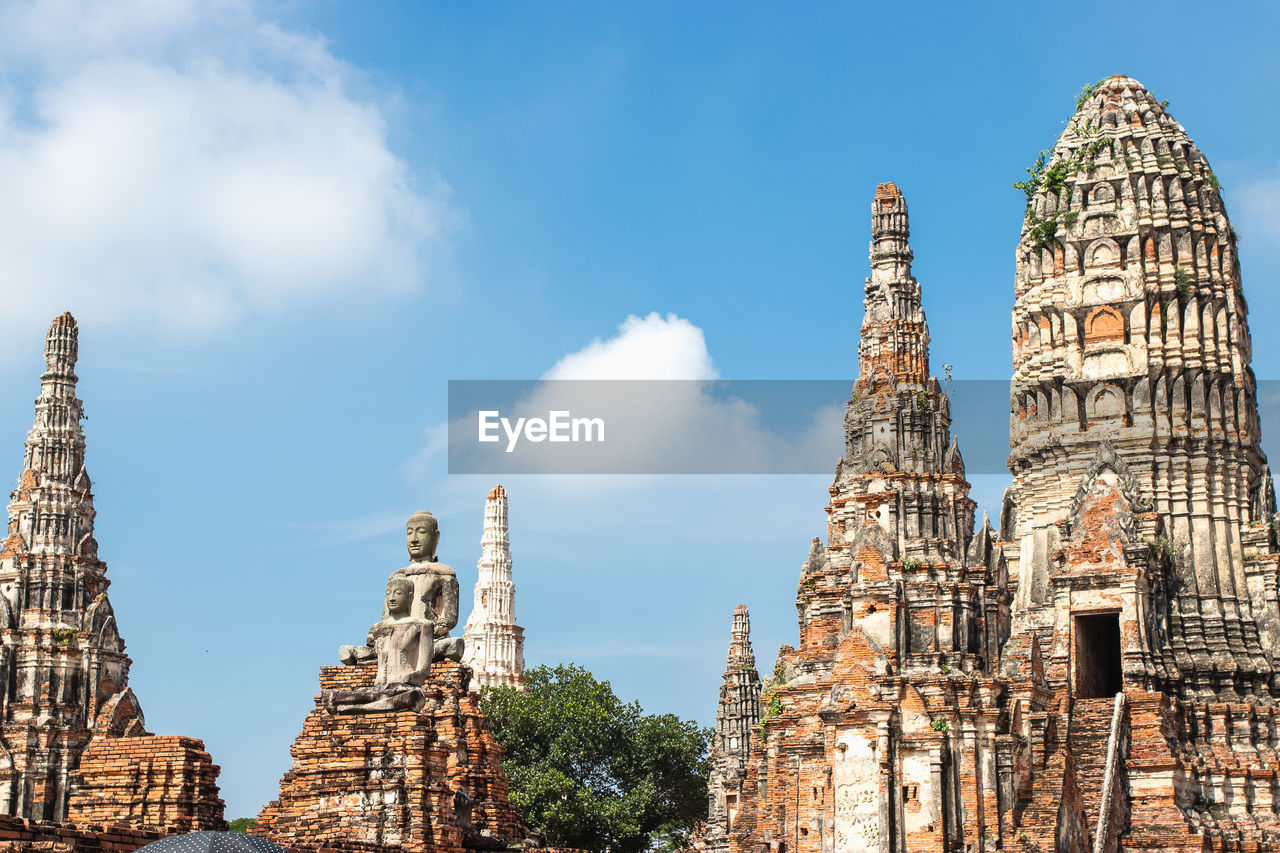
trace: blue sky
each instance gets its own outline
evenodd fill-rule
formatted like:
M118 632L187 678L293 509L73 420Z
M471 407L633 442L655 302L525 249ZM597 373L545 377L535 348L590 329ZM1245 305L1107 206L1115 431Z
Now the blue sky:
M384 576L404 562L401 522L416 508L442 518L441 555L471 589L489 477L448 477L439 441L448 379L532 378L595 358L609 370L745 378L853 378L872 195L877 181L896 180L910 203L916 276L923 282L935 368L948 361L962 380L1007 377L1013 260L1023 204L1010 184L1062 128L1081 86L1118 71L1138 78L1163 100L1215 165L1238 233L1259 378L1280 378L1280 344L1263 330L1280 314L1280 169L1276 6L1246 2L1209 16L1201 4L1077 4L1064 12L1016 3L789 7L736 3L550 4L65 2L0 4L0 273L5 321L0 347L0 447L17 477L49 319L69 308L81 321L81 384L98 505L98 537L150 729L203 737L218 763L229 816L250 815L272 797L324 665L378 617ZM811 536L823 534L828 477L524 477L508 478L518 611L530 664L577 660L646 708L711 722L733 605L747 603L762 669L795 634L794 585ZM997 476L974 484L988 508L1003 487Z

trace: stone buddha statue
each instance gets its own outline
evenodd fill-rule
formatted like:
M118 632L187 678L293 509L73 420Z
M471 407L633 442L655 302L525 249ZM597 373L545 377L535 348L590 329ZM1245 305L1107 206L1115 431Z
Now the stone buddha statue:
M331 713L352 713L419 709L423 701L423 692L419 689L429 676L434 642L434 624L429 620L416 617L411 614L415 590L413 582L406 578L393 575L386 584L385 617L368 631L368 646L363 647L367 653L354 662L377 658L377 672L373 686L353 689L334 689L323 691L322 702Z
M369 634L376 655L378 668L375 683L376 687L405 685L420 686L429 675L434 636L434 625L428 620L414 618L410 613L414 590L412 582L405 578L393 576L388 582L386 600L387 617L370 629Z
M421 511L412 515L406 524L406 544L411 560L409 565L397 570L393 576L413 579L415 586L415 614L431 621L435 624L435 659L460 660L463 652L463 637L451 638L447 635L457 624L459 616L459 585L453 568L436 560L436 552L440 535L437 521L429 512Z
M418 689L429 676L431 662L437 660L461 660L464 640L447 636L458 620L459 587L454 569L435 560L439 536L438 522L429 512L417 512L406 523L406 542L411 560L410 564L395 571L388 580L382 619L370 628L364 646L346 645L339 648L339 661L347 666L376 661L378 667L374 687L325 691L322 702L332 713L400 710L421 707L423 693Z

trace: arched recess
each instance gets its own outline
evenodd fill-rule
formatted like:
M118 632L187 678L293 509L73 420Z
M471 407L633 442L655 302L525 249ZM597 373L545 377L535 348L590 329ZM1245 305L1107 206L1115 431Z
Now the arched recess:
M1125 395L1123 391L1115 385L1106 383L1096 386L1089 394L1087 400L1087 412L1091 422L1123 417L1126 411Z
M1086 318L1085 325L1085 346L1102 343L1123 343L1125 339L1125 326L1123 317L1117 309L1111 306L1100 306L1089 313Z

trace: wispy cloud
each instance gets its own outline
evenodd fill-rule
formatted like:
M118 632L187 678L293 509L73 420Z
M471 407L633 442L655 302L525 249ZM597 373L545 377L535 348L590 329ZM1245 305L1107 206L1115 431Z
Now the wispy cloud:
M11 4L0 11L0 68L8 85L0 90L0 275L11 285L5 296L8 327L41 333L49 318L67 307L99 325L178 338L216 331L249 312L289 310L300 303L358 292L398 292L417 286L453 215L442 183L419 187L405 162L389 150L387 124L380 104L365 91L359 72L335 58L321 39L284 30L262 17L251 3L141 0L111 4L52 0Z

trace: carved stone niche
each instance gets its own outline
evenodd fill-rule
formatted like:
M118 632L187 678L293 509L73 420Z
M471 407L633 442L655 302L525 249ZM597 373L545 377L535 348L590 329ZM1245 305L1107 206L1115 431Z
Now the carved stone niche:
M1123 389L1111 384L1100 384L1088 395L1087 414L1091 421L1098 421L1121 418L1126 414L1125 394Z
M1126 338L1124 319L1120 311L1109 305L1097 307L1087 315L1085 322L1085 338L1086 346L1102 343L1123 343Z
M1090 204L1095 205L1114 204L1115 198L1115 192L1113 187L1108 183L1102 182L1094 186L1090 194Z

